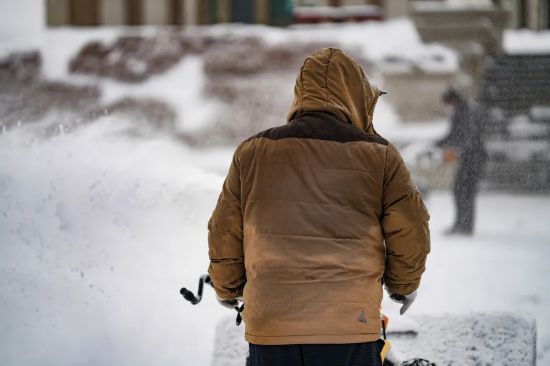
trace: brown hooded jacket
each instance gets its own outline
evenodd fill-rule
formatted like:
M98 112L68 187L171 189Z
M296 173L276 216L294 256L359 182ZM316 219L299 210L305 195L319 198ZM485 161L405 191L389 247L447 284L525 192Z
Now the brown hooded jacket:
M372 124L372 116L380 91L369 82L361 67L339 49L326 48L318 51L306 59L296 79L295 96L286 125L264 131L240 144L236 151L216 207L209 222L209 272L219 298L232 299L244 295L245 310L242 315L246 325L246 341L257 344L351 343L373 341L379 338L383 280L392 292L405 295L415 290L419 285L429 247L428 213L396 148L375 133Z

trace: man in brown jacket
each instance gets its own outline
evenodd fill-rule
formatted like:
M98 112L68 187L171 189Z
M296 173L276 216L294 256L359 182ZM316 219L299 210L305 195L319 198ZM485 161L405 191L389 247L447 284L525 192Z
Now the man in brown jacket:
M362 68L339 49L325 48L316 52L306 59L298 74L294 91L295 98L287 117L288 124L264 131L241 143L235 153L215 209L209 223L209 270L218 298L223 305L232 305L242 296L246 305L242 316L246 326L245 338L250 344L251 365L313 365L380 365L380 311L383 283L393 299L403 302L402 313L414 301L430 246L428 223L429 215L397 149L376 133L372 123L374 107L381 92L369 82Z

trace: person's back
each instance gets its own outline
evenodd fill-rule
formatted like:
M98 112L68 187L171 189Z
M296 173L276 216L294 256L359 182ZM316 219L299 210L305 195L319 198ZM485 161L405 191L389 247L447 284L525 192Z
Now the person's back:
M379 90L369 84L362 69L341 51L334 49L322 49L307 59L297 78L294 101L286 125L262 132L241 143L236 152L216 208L209 223L210 274L219 298L230 301L244 295L245 307L243 317L246 327L245 339L254 345L351 344L374 342L380 338L380 310L383 280L391 293L408 296L418 287L429 248L428 214L397 150L374 132L371 120ZM320 366L320 360L312 360L310 364Z

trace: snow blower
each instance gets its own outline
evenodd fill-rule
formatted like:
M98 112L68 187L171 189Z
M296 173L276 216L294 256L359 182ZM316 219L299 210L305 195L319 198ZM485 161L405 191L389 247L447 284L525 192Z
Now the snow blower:
M400 359L392 348L391 343L387 338L386 330L389 322L389 317L381 313L381 333L382 337L379 342L383 342L383 347L381 351L381 358L384 366L435 366L435 364L423 359L418 358L402 361ZM197 296L191 291L184 287L180 289L180 294L189 302L193 305L196 305L200 303L202 299L204 287L205 284L213 287L212 280L208 274L204 274L200 276L198 285ZM237 327L241 324L242 320L241 314L244 309L244 304L240 305L236 305L234 308L237 312L236 323ZM247 357L246 366L249 366L249 361Z

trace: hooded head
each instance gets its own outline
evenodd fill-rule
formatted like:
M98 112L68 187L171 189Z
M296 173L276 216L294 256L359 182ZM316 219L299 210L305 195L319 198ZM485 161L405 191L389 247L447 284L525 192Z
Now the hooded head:
M375 133L372 124L373 113L380 91L376 86L370 83L365 73L359 64L339 49L331 48L323 48L314 53L305 60L297 77L294 92L295 97L287 117L287 122L304 112L320 111L332 113L342 120L347 121L357 127L371 134Z
M453 104L457 105L464 104L464 99L462 95L455 89L451 87L450 86L442 95L442 99L443 103L448 104Z

